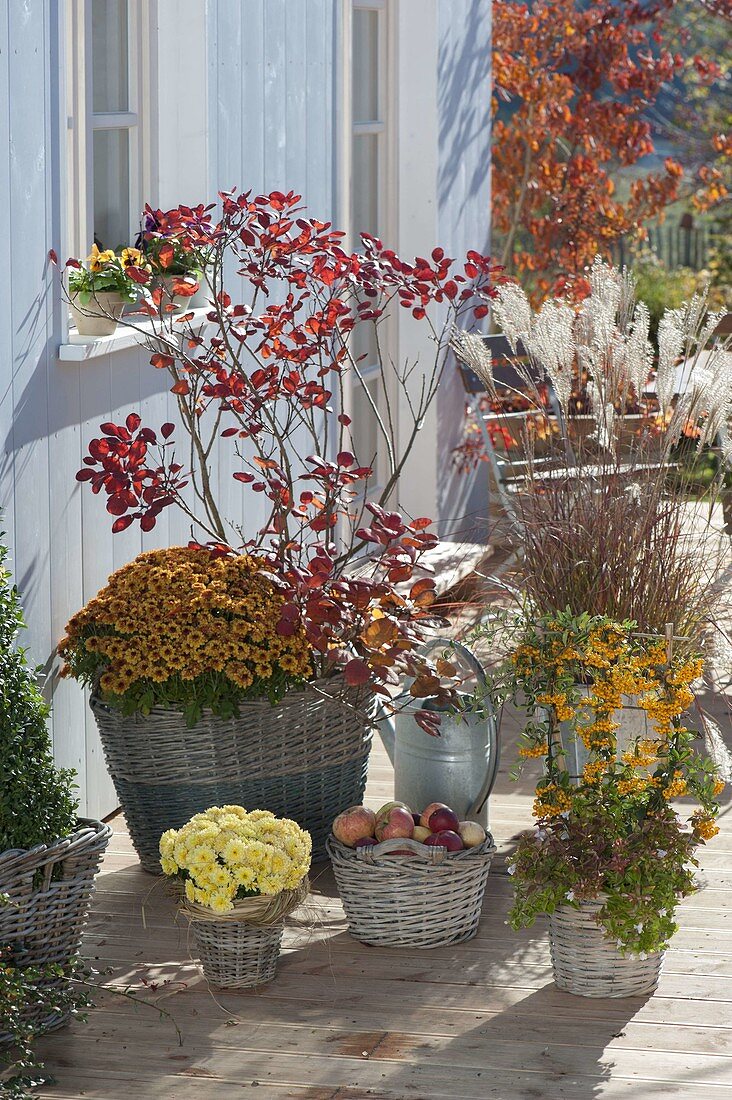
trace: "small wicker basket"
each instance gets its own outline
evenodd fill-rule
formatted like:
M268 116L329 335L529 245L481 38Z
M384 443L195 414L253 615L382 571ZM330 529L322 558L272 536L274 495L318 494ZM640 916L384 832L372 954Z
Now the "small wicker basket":
M390 840L356 849L348 848L332 836L328 838L327 847L351 934L362 942L378 946L420 948L433 948L470 940L477 932L486 885L495 846L489 833L481 846L452 853L441 847L431 847L412 840Z
M245 989L263 985L274 979L281 947L285 918L308 894L308 882L305 878L297 889L285 891L272 897L252 897L235 902L234 909L227 914L215 915L210 910L189 901L184 902L183 911L190 920L204 975L211 985L227 989Z
M30 850L10 850L0 854L0 895L8 896L8 903L0 907L0 944L11 946L14 964L23 967L42 967L46 965L66 965L79 948L93 892L95 875L112 832L108 825L94 820L80 820L76 832L49 845L40 845ZM45 1013L42 1005L28 1011L24 1018L29 1025L47 1030L63 1025L67 1017ZM43 984L49 988L61 986L65 979L52 978ZM0 1046L9 1037L0 1034Z
M268 926L255 925L245 920L232 921L198 920L192 922L192 929L204 975L212 986L229 989L242 989L255 987L270 982L275 977L284 927L284 918Z
M580 907L562 906L549 916L551 958L554 971L554 979L558 988L578 996L618 998L636 996L652 992L656 988L663 960L663 953L655 953L642 958L636 954L623 955L607 937L595 918L604 903L603 897L593 901L581 903Z

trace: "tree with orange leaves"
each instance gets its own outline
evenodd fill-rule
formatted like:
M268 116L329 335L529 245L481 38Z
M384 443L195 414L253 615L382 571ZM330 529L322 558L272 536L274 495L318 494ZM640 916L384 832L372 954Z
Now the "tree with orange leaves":
M661 31L673 0L535 0L494 0L494 82L496 110L493 141L493 222L507 271L525 278L538 297L572 286L579 295L584 291L583 273L598 252L608 258L614 240L637 231L678 196L683 170L678 162L668 157L661 170L636 175L623 196L616 191L614 177L618 169L628 168L655 151L646 112L683 64L683 59L665 47Z

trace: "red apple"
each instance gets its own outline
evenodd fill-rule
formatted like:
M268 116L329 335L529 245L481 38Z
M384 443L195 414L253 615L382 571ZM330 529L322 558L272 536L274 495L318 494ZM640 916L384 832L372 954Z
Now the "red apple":
M335 818L332 828L333 833L340 842L353 848L358 840L365 837L373 837L376 818L373 811L364 806L352 806L341 813Z
M425 827L429 827L429 819L431 814L436 810L441 808L450 809L445 804L438 802L431 802L425 809L420 816L419 824Z
M375 838L379 841L396 838L412 838L414 831L414 822L410 810L395 805L385 816L377 817L375 829Z
M425 839L424 844L430 846L435 846L444 847L453 852L463 850L463 842L459 834L451 830L444 830L444 831L433 833Z
M378 843L374 836L363 836L356 840L354 847L357 848L376 845Z
M428 820L428 827L434 832L451 831L457 833L459 828L460 820L453 810L448 807L441 807L432 812Z
M411 810L405 803L398 801L391 801L384 804L377 810L375 815L377 820L387 816L395 808L400 808L405 810L411 814Z

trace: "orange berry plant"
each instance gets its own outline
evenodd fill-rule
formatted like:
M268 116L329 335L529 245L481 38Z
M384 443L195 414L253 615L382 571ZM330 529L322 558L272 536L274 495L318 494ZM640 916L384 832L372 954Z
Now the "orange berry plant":
M519 752L521 763L538 756L544 764L534 803L535 829L521 838L513 862L515 897L510 919L515 928L531 924L538 913L552 913L557 906L602 898L597 920L608 936L624 950L646 953L662 950L675 930L674 912L679 899L694 891L695 849L717 833L718 796L724 785L714 763L695 747L696 733L684 724L684 715L694 700L692 685L702 674L702 661L696 654L679 651L669 657L666 640L637 636L634 622L617 623L606 617L557 612L526 623L520 643L511 655L515 685L525 699L529 715ZM646 712L646 735L631 737L624 733L619 709L631 702ZM685 814L672 802L688 796L697 806Z

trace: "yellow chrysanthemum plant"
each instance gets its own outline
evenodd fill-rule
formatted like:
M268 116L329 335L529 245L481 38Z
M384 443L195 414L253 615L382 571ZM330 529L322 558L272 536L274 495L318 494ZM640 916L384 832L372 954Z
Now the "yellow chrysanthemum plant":
M62 674L70 674L89 686L107 703L127 714L149 713L154 706L180 709L191 727L199 720L205 708L224 718L237 714L237 705L247 699L263 697L274 703L289 689L299 687L313 675L312 651L302 628L285 635L277 630L284 600L259 557L243 554L234 557L213 554L210 550L179 547L146 552L111 576L106 587L69 621L59 651L66 661Z
M286 892L293 892L292 901L299 900L310 866L311 836L293 821L259 809L248 812L240 806L228 805L221 807L213 807L192 817L180 830L170 829L162 835L160 842L161 865L164 873L182 881L187 903L211 910L212 914L225 915L235 912L237 901L256 897L273 898Z
M532 757L544 763L533 806L536 828L521 837L511 867L516 892L509 920L515 928L530 925L539 913L552 913L558 906L603 898L597 920L607 935L622 950L644 955L664 949L677 927L673 916L679 900L695 891L695 850L718 832L715 821L724 784L713 761L697 748L697 733L685 724L685 715L694 699L693 683L702 676L703 660L682 645L670 653L666 639L636 634L634 622L617 623L605 617L562 612L538 618L527 627L511 658L515 687L523 697L529 714L519 750L520 768ZM623 733L619 710L629 698L647 714L646 735L628 739ZM582 774L571 775L566 751L576 741ZM675 802L689 798L691 805Z

